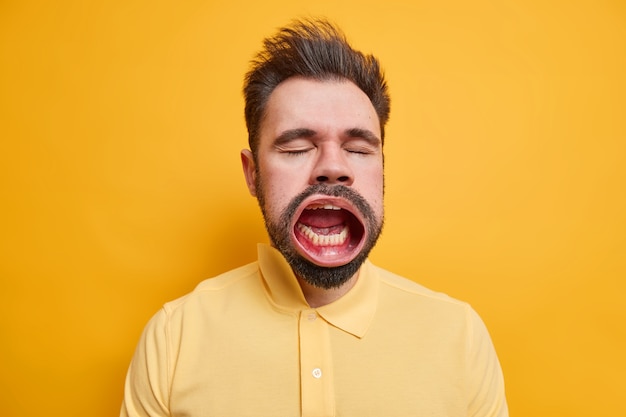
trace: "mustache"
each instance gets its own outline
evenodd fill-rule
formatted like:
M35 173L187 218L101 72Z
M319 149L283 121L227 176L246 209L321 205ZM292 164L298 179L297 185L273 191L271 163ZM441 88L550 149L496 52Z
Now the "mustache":
M355 207L363 214L368 215L374 212L370 205L361 194L349 187L344 185L329 185L320 183L309 186L303 191L295 197L292 200L287 208L286 212L293 215L304 200L313 195L322 195L334 197L341 197L352 202Z

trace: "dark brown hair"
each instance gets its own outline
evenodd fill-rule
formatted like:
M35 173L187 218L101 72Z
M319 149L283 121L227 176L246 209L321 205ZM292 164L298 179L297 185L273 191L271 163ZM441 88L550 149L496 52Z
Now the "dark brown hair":
M244 80L245 115L250 149L256 158L260 125L263 119L267 102L271 94L279 83L293 76L299 76L320 80L349 80L359 87L369 98L378 115L381 132L381 140L384 140L384 127L389 118L390 100L385 79L377 59L371 55L366 55L353 49L348 43L344 34L337 27L325 20L296 20L289 26L281 28L276 35L265 39L263 43L264 48L256 55Z

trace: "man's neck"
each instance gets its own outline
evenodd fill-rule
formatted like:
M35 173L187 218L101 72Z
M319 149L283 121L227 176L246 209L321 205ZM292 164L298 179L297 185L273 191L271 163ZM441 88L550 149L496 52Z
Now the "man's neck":
M342 297L344 295L355 285L358 279L359 272L356 273L339 287L327 289L314 286L310 284L300 277L297 278L306 300L310 307L317 308L331 303Z

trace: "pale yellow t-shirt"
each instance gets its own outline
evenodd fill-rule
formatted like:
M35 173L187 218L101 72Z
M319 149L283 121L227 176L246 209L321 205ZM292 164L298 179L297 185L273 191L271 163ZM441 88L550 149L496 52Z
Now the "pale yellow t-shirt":
M146 326L128 372L121 416L255 417L326 416L372 417L449 416L503 417L508 415L501 369L487 331L479 317L467 304L427 289L366 262L362 267L356 285L344 296L331 304L315 309L309 307L290 268L278 251L266 245L259 245L258 261L202 282L193 292L164 306Z

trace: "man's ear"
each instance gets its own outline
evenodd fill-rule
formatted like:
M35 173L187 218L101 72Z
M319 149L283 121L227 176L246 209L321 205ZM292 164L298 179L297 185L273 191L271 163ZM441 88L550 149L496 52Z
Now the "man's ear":
M251 195L255 197L257 196L256 183L256 166L254 158L252 153L249 149L245 149L241 151L241 160L245 178L247 186Z

